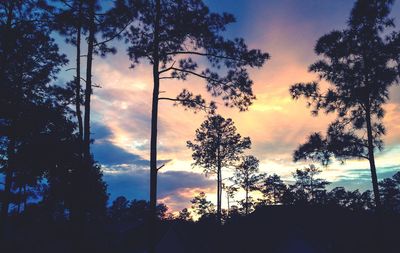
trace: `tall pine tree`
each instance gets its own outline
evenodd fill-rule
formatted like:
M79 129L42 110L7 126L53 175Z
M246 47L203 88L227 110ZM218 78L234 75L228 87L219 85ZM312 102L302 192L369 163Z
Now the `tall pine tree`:
M155 210L157 198L157 134L159 101L163 100L172 101L183 106L197 109L207 107L205 100L200 95L196 95L185 89L176 97L160 97L160 86L162 80L169 79L186 80L189 75L205 80L207 89L213 96L222 98L227 106L236 107L245 111L255 97L252 90L252 84L247 71L247 67L261 67L269 56L259 50L248 49L243 39L226 40L220 33L225 30L226 26L234 21L234 16L225 13L221 14L212 13L202 0L143 0L138 22L130 28L128 38L130 45L128 52L134 66L142 58L149 60L153 68L153 87L151 125L150 156L150 191L151 223L154 224L156 214ZM204 57L214 69L206 68L202 72L193 57ZM155 232L154 225L150 225L150 230ZM222 74L222 69L226 70L226 74Z
M398 82L399 73L395 64L391 64L399 54L393 45L395 36L385 38L384 33L395 26L389 15L394 0L360 0L355 3L350 16L347 29L339 31L334 31L320 38L315 47L315 52L323 58L310 66L309 70L318 74L320 78L326 80L330 86L326 91L321 91L320 85L316 82L310 83L299 83L292 86L290 92L294 100L304 96L308 101L308 105L313 107L312 111L315 116L322 110L328 113L336 113L337 119L331 123L325 137L318 133L312 134L306 143L300 146L294 153L294 160L309 159L319 160L326 165L331 161L332 157L342 161L353 158L367 159L369 162L376 207L380 208L380 198L375 160L375 151L383 148L382 136L386 133L382 120L385 114L383 106L389 99L389 88Z
M206 175L213 174L217 174L217 218L219 222L221 220L222 182L223 178L222 173L223 169L233 166L240 158L240 156L245 150L250 148L251 144L250 138L247 137L243 138L241 136L237 131L233 121L230 119L226 119L219 115L209 115L207 119L201 124L200 128L196 130L196 134L194 142L188 140L187 145L193 152L192 156L194 161L194 165L203 167Z

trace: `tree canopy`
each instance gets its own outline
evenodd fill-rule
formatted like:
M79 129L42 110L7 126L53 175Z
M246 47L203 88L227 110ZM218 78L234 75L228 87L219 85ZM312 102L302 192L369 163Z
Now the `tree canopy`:
M325 138L319 133L312 134L306 143L299 146L293 156L295 161L306 159L318 160L325 165L329 164L333 157L341 161L352 158L364 158L369 160L376 204L379 208L379 192L374 153L375 149L381 150L383 146L382 136L386 133L382 120L385 114L383 106L389 100L389 88L398 83L399 74L396 64L390 64L396 61L397 53L393 52L394 38L385 36L384 32L395 26L389 15L394 1L388 0L383 1L373 0L357 1L352 9L347 28L343 30L335 30L321 37L315 47L316 54L322 58L309 67L309 71L318 74L319 78L328 81L329 89L322 91L319 82L294 84L289 90L294 100L303 97L308 100L307 105L312 108L313 115L318 115L319 110L328 113L334 113L338 116L329 126Z

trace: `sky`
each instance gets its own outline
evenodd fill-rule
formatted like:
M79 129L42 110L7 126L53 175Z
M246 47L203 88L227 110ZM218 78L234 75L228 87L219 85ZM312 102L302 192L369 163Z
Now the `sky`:
M288 90L293 83L317 80L316 75L307 72L308 66L317 59L313 49L318 38L334 29L344 28L354 1L348 0L217 0L205 0L213 12L229 12L235 15L237 22L229 26L225 34L228 38L243 37L251 48L258 48L270 54L271 58L262 68L249 70L254 84L254 92L257 99L247 112L240 112L236 109L221 108L217 111L226 118L232 118L240 134L252 138L252 149L246 153L254 155L260 160L260 170L269 174L276 173L289 183L292 178L292 173L297 169L307 166L306 162L293 163L292 154L298 145L304 142L311 132L325 132L328 125L335 115L312 116L304 100L295 101L291 99ZM152 80L151 66L144 62L131 70L124 43L117 44L118 54L104 58L97 57L94 61L94 82L102 87L94 90L92 109L93 113L92 133L95 140L92 149L95 159L103 165L104 178L107 183L111 201L122 194L129 199L147 199L149 188L149 151ZM214 176L205 177L201 168L193 168L192 163L191 152L186 146L186 141L193 140L195 132L207 115L200 112L196 114L162 100L159 111L158 152L160 163L166 164L159 174L158 200L174 211L190 206L190 200L201 191L205 192L211 201L216 202L216 184ZM385 138L385 151L377 153L376 159L379 179L391 176L400 169L400 87L391 90L389 103L385 106L386 112L385 122L388 132ZM329 187L342 186L351 189L365 190L371 188L368 160L349 160L343 165L336 163L322 169L322 177L333 183ZM175 97L182 88L187 88L196 93L206 94L204 81L190 77L186 82L165 80L160 84L165 96ZM391 12L400 30L400 4L398 0ZM73 58L73 52L71 47L65 45L61 48ZM227 177L233 172L225 170L222 176ZM67 79L65 72L61 77Z

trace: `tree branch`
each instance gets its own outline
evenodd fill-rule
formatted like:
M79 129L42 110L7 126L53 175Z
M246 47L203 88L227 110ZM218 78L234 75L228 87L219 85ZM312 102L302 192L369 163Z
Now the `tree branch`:
M163 97L159 97L158 100L166 100L176 102L184 102L193 103L201 107L202 108L207 109L211 108L200 103L197 103L199 102L194 100L188 99L183 99L173 98Z
M117 37L131 24L132 24L133 21L128 22L119 32L118 32L109 38L101 42L95 43L94 46L98 46L102 44L104 44L110 41L111 41Z
M170 70L172 70L174 65L176 61L174 61L172 65L170 67L160 71L157 73L161 74Z
M197 73L189 70L186 70L172 67L171 70L179 71L182 72L194 75L201 78L209 80L215 82L223 84L224 84L226 83L219 81L221 80L214 79L210 77L203 75Z
M68 2L64 0L60 0L60 2L61 2L68 7L72 9L73 9L73 6L68 3Z
M207 53L203 53L195 51L176 51L174 52L170 52L165 54L167 55L171 55L184 54L188 54L204 56L209 56L217 58L231 60L239 62L244 62L243 60L231 57L219 55L211 54Z
M165 79L176 79L176 77L161 77L159 78L160 80Z
M157 172L158 171L164 167L166 165L164 164L162 165L161 166L157 168Z

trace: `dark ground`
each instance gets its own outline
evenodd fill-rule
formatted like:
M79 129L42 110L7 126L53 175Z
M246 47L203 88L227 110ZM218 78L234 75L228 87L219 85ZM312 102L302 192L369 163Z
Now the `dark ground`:
M253 213L246 217L234 217L227 221L225 225L219 226L211 219L205 219L197 223L178 221L162 221L159 228L157 252L190 253L204 252L217 253L269 253L400 253L400 216L384 214L380 215L368 212L354 212L338 208L271 206L260 208ZM1 245L0 252L42 253L53 252L61 253L76 252L72 242L76 234L70 224L62 222L45 222L27 217L10 222L5 239ZM84 242L86 248L85 252L116 253L127 253L146 252L146 225L140 222L132 223L113 224L108 221L101 224L87 224Z

